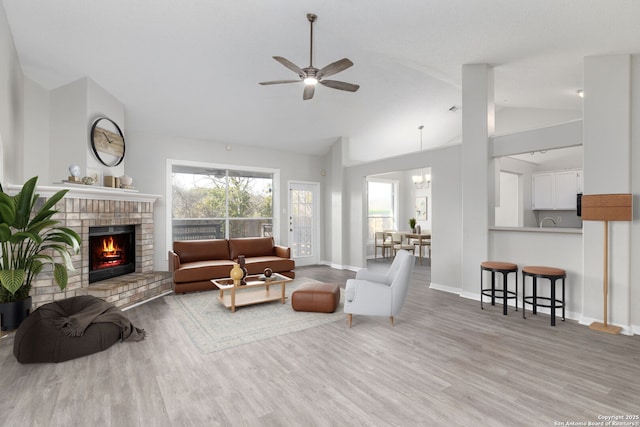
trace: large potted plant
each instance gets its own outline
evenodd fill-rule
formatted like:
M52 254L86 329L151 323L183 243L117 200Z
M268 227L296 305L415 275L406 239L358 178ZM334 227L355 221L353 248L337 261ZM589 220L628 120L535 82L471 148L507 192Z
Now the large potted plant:
M63 198L68 190L60 190L43 203L38 203L39 195L35 193L38 177L33 177L26 182L18 193L12 196L5 193L0 183L0 312L3 330L16 329L31 309L31 299L29 295L34 278L42 271L45 264L51 264L55 281L62 291L68 283L68 271L74 271L69 249L78 254L81 238L76 232L68 228L57 226L61 222L52 218L58 211L54 209L55 204Z

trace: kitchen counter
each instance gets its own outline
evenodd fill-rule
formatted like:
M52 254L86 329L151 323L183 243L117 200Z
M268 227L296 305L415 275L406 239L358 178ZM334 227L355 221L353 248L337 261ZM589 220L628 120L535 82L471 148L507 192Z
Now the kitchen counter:
M493 226L488 228L491 231L531 232L536 233L553 233L576 234L582 234L582 228L576 228L554 227L542 227L544 228L536 227L507 227Z

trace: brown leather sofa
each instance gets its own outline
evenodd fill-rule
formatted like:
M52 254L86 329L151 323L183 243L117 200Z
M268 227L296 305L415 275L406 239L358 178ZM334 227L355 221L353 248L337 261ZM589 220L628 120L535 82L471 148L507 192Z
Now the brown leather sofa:
M173 250L169 251L169 268L173 275L173 289L175 293L181 293L216 289L210 280L228 277L231 269L237 260L239 255L244 255L248 274L262 274L267 266L275 272L291 278L295 278L295 263L290 257L290 248L282 246L275 245L272 237L265 237L261 238L247 238L177 241L173 242Z

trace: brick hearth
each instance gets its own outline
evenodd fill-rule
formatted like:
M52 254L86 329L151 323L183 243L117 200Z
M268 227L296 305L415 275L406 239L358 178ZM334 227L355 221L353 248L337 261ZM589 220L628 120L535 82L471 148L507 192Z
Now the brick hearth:
M76 271L70 271L67 288L62 292L55 283L51 271L43 271L34 282L31 292L34 308L52 301L79 295L91 295L100 297L120 307L126 307L171 291L171 273L153 270L153 204L158 196L148 195L130 191L77 185L72 185L66 196L55 206L59 212L54 218L80 234L82 241L80 253L71 257ZM135 225L136 233L136 271L133 273L89 284L89 227L107 225ZM39 187L38 192L41 196L41 202L64 187Z

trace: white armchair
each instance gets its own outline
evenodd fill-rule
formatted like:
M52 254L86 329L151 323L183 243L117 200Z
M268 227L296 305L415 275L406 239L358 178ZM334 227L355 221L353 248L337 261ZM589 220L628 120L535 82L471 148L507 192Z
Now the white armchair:
M380 316L390 316L391 324L394 325L394 318L400 311L404 303L409 287L415 261L414 256L403 250L399 250L389 270L384 274L372 272L366 269L361 270L356 274L356 278L347 280L345 294L344 312L348 315L349 328L352 326L352 314Z

